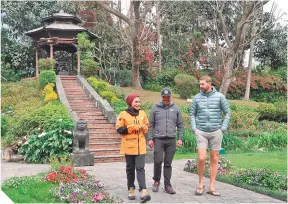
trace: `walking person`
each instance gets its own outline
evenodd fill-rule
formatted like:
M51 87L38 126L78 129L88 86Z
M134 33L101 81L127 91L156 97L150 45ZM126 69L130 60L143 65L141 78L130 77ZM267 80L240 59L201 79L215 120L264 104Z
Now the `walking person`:
M165 88L161 90L162 101L158 103L152 108L150 113L149 120L150 126L148 134L148 143L150 148L154 148L154 176L153 178L154 182L152 190L154 192L158 192L160 183L162 167L163 159L163 153L164 155L164 184L165 192L170 194L174 194L176 193L172 186L170 181L172 172L172 162L176 149L176 132L178 132L178 137L177 146L180 147L182 146L182 142L184 129L184 122L180 111L177 105L172 102L172 94L170 88Z
M201 92L196 95L193 100L190 110L190 115L192 130L195 133L196 137L198 153L198 167L199 183L197 188L195 192L196 195L202 195L204 188L204 180L206 153L207 149L210 148L210 178L209 191L206 193L216 196L220 196L220 193L215 190L215 181L218 168L219 151L221 148L223 133L227 131L229 123L230 117L230 110L228 102L224 95L218 92L211 84L211 78L208 76L202 76L199 81L200 87ZM224 119L222 122L222 113L224 113Z
M135 94L131 94L126 98L126 102L128 106L126 110L121 112L118 117L116 123L116 128L118 133L122 135L120 153L125 155L126 163L126 168L128 192L128 200L135 200L135 183L134 185L135 177L135 169L136 169L138 184L139 182L140 198L140 202L143 203L149 201L151 197L147 190L145 178L145 166L146 144L146 140L145 135L148 131L149 123L145 112L140 109L141 104L139 95Z

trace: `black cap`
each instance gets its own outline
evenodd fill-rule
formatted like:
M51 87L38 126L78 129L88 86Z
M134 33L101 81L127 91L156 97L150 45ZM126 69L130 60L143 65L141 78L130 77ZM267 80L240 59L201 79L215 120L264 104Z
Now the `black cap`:
M161 96L172 96L172 93L170 89L166 87L167 88L163 88L161 91Z

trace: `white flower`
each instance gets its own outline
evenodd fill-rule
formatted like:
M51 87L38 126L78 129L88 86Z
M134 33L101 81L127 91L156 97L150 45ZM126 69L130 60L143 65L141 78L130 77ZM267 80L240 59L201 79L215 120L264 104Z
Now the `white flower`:
M64 130L65 133L72 134L72 132L68 130Z
M47 133L43 132L39 135L38 136L39 138L46 135L46 134Z
M61 117L59 120L60 122L64 120L62 119Z

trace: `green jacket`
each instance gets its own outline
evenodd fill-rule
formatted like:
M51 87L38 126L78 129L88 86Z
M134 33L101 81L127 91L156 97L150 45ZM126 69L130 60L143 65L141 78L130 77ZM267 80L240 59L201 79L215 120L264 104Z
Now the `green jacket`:
M197 129L206 132L212 132L220 129L224 132L226 132L228 128L230 119L230 108L227 100L224 95L220 93L212 86L212 91L208 93L201 92L195 96L192 102L190 109L190 117L192 129L193 133ZM223 122L222 120L222 111L225 114Z

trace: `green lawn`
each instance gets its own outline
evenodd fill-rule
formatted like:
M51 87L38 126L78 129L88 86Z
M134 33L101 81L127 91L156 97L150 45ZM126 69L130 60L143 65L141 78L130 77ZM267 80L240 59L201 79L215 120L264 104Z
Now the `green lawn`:
M233 166L232 168L236 170L237 169L246 168L244 169L255 168L268 168L274 171L276 171L287 176L287 154L286 150L283 150L279 151L260 152L238 153L232 153L224 154L223 156L230 160ZM188 159L197 158L197 154L176 154L174 158L177 159Z
M15 177L4 182L2 186L2 191L15 203L60 203L60 200L56 199L52 194L50 190L54 187L58 185L59 184L55 184L49 183L44 181L44 179L35 179L39 176L35 175L37 176L25 177L21 177L19 178Z

